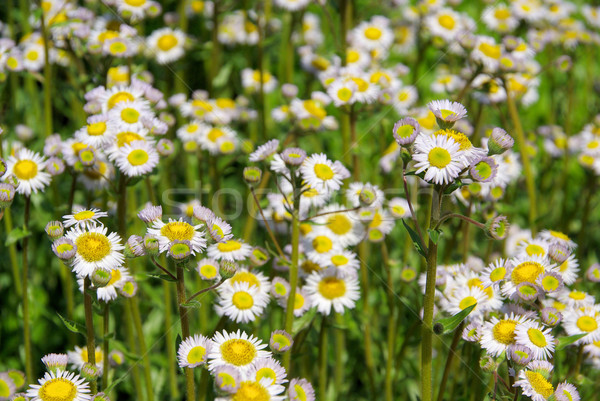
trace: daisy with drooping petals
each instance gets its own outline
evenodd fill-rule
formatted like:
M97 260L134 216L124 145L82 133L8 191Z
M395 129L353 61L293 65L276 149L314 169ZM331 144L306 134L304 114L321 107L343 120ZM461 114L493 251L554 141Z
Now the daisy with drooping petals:
M216 307L218 313L225 316L238 323L247 323L254 320L262 314L269 300L268 294L261 291L258 287L245 282L239 282L229 286L220 286L219 297Z
M269 384L283 384L287 382L285 370L278 361L270 357L268 358L262 359L256 362L247 373L247 378L261 382L262 379L269 379L271 383Z
M178 60L185 54L185 50L184 46L186 41L186 37L185 33L178 29L173 29L166 27L153 31L152 33L146 40L146 45L149 53L152 54L159 64L166 64Z
M577 246L575 242L570 239L567 235L563 233L558 231L548 230L544 230L538 235L543 239L551 243L557 243L565 246L571 250L575 249Z
M249 160L252 162L256 162L263 161L277 152L279 147L279 140L273 139L259 146L256 150L249 155Z
M111 270L122 266L124 260L123 251L124 247L121 243L121 239L119 235L113 232L107 235L108 228L101 226L90 226L83 228L79 226L75 226L66 234L66 238L72 241L76 246L76 253L72 263L73 271L82 277L91 276L96 268L107 270Z
M21 148L7 159L6 170L4 177L8 177L12 176L16 177L18 184L16 192L23 195L30 196L32 192L35 193L45 188L51 182L51 175L45 171L45 159L37 153L25 148Z
M194 368L198 366L206 365L208 353L210 352L211 340L199 334L194 334L196 335L188 337L181 342L178 351L178 361L180 367Z
M342 183L342 172L339 166L328 159L326 155L321 153L322 154L314 154L306 158L300 169L300 171L304 180L309 186L317 189L318 190L325 189L333 191L339 189Z
M330 315L332 308L336 313L344 314L345 308L352 309L355 307L355 302L360 297L357 277L343 276L334 271L329 271L322 274L315 272L308 277L305 289L312 299L314 304L319 312L324 315Z
M58 370L55 372L46 372L43 378L38 380L39 384L32 384L27 391L26 395L34 401L52 401L57 400L80 401L89 401L91 397L88 383L84 379L72 372Z
M87 209L79 207L73 210L73 214L65 215L63 216L64 222L64 227L67 228L72 226L77 225L85 227L90 226L94 226L97 224L103 225L98 219L109 216L107 212L103 212L98 209L93 208L91 209Z
M115 162L119 169L128 177L134 177L150 173L159 162L159 155L155 148L150 142L139 140L138 141L134 141L121 147L116 154Z
M456 177L460 174L462 167L461 157L462 155L459 144L455 142L453 138L440 135L427 137L423 136L419 136L415 142L415 151L413 158L416 162L417 174L423 171L426 171L424 179L439 185L452 183Z
M289 401L315 401L315 392L310 382L303 378L301 379L295 378L290 381L288 391Z
M169 219L169 223L166 223L161 220L156 220L151 228L148 229L148 233L157 237L159 242L160 253L169 251L170 246L173 241L189 241L191 246L190 252L195 255L198 252L202 252L206 246L206 240L202 232L198 230L202 228L202 225L192 225L184 221L182 218L178 220Z
M254 363L260 360L271 356L271 352L263 350L268 346L258 339L253 336L239 330L238 331L229 333L226 331L215 333L208 355L208 365L211 372L220 366L231 366L240 370L240 372L245 373L249 371Z
M467 115L467 110L462 104L445 99L443 100L438 100L428 103L428 107L436 117L439 120L446 123L453 123L463 118Z
M578 392L576 387L574 385L567 382L563 382L558 385L554 394L556 401L580 401L581 398Z

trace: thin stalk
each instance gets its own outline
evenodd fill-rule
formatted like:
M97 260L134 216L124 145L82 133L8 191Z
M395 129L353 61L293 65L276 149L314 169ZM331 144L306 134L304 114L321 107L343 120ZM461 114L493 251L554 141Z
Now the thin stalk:
M525 135L523 130L518 112L513 96L505 82L505 87L507 96L506 100L509 114L512 120L516 135L516 138L519 145L519 150L523 165L524 170L529 201L529 225L533 235L536 234L537 207L535 183L531 165L531 161L527 151Z
M129 299L130 307L131 307L135 330L137 335L141 354L144 366L144 375L146 388L147 398L150 401L154 400L153 382L151 377L151 373L149 357L144 335L139 307L136 296Z
M299 219L300 197L301 196L300 189L293 184L294 194L292 216L292 229L291 242L292 248L291 263L289 273L290 290L286 307L285 320L285 331L290 334L292 333L292 329L294 317L294 306L298 281L299 244L300 221ZM291 359L292 349L291 349L283 355L283 365L290 376L291 368Z
M365 362L371 395L375 394L375 386L374 363L372 351L373 347L372 345L371 324L370 320L371 316L371 308L369 302L369 276L368 267L366 263L368 256L367 242L364 239L358 246L358 254L360 262L360 269L362 288L362 292L361 296L363 301L362 305L364 320L364 346Z
M391 267L389 263L389 256L386 241L382 242L381 251L383 264L387 273L386 288L386 292L389 312L387 336L387 353L385 377L385 395L387 401L394 401L393 388L393 382L392 375L394 367L394 356L396 332L395 313L395 294L393 291L394 285L392 275Z
M356 128L356 122L357 116L356 112L352 106L350 108L350 138L351 142L350 149L352 154L352 158L353 176L356 181L359 181L360 170L359 161L357 137Z
M173 347L174 341L171 330L172 324L172 306L171 287L170 283L163 281L163 288L165 307L165 340L167 351L169 385L171 399L177 399L179 396L179 389L177 381L175 348Z
M29 298L28 291L28 252L29 236L27 236L23 239L22 258L22 288L23 328L24 337L25 355L26 382L29 383L33 381L32 354L31 348L30 327ZM26 195L25 199L24 222L24 229L27 230L29 225L30 213L30 197Z
M128 302L123 305L124 311L124 324L126 328L127 342L130 351L134 352L138 352L137 343L135 337L133 320L130 303ZM137 361L132 364L132 372L134 383L135 390L136 394L136 400L141 401L145 400L141 382L140 372Z
M326 400L327 388L327 351L328 347L327 326L327 318L324 314L322 317L320 332L319 335L319 395L318 399L322 400ZM341 369L341 365L336 368Z
M185 278L183 268L179 263L177 266L177 297L179 308L179 313L182 332L182 338L185 339L190 336L189 321L187 314L188 310L186 307L182 306L186 301ZM192 368L185 368L186 384L186 397L187 401L195 401L194 372Z
M587 243L588 221L589 221L592 199L595 195L598 181L596 175L590 172L586 172L587 174L587 185L586 183L587 193L584 202L581 221L581 227L579 235L578 242L579 246L577 251L578 255L578 258L581 258L585 253Z
M19 267L17 259L17 255L16 244L12 243L13 244L8 245L9 255L12 271L13 277L13 282L18 297L21 298L22 294L22 287L21 276L19 271ZM6 208L4 211L4 222L6 233L10 233L13 229L12 217L10 208Z
M469 223L474 225L479 228L483 229L485 228L485 224L479 222L467 216L456 213L448 213L450 214L445 214L440 220L436 226L436 230L442 223L450 218L458 218ZM470 212L471 206L469 209L469 214Z
M95 340L92 305L92 299L90 293L90 289L91 281L89 277L85 277L84 280L84 303L85 319L87 338L88 363L92 365L96 365L95 354ZM96 380L89 381L91 394L93 395L97 393L97 384Z
M49 48L50 42L47 28L45 24L45 19L44 12L41 12L41 29L44 45L44 81L43 87L44 93L44 128L45 136L48 137L53 134L52 109L52 74L51 63L49 57Z
M428 247L427 258L426 290L425 290L422 332L421 357L421 387L422 393L420 398L424 401L431 401L433 397L432 380L432 359L433 321L437 260L437 244L433 241L429 241ZM441 187L434 186L432 192L430 227L435 227L440 219L443 191Z
M335 313L335 320L337 327L334 332L335 338L335 364L336 368L334 371L334 394L338 397L342 397L342 384L344 380L344 366L345 344L345 334L343 328L345 323L344 320L344 315L339 313Z
M258 94L259 106L259 118L260 124L261 140L264 141L267 139L267 124L266 120L268 115L265 97L264 86L264 36L264 29L263 24L260 18L258 18L257 23L258 34L259 36L257 47L258 68L260 76L259 90ZM256 142L256 138L250 138L255 142Z
M188 303L196 297L202 294L215 289L217 288L224 283L225 279L221 279L219 282L213 285L206 288L202 289L195 293L186 300L185 303Z
M103 370L102 385L102 389L106 389L108 385L109 367L109 341L108 337L109 329L110 314L109 303L107 302L104 307L103 314Z
M455 355L457 346L463 331L464 323L465 322L461 322L455 330L452 341L447 358L441 383L440 384L437 401L443 401L444 393L451 368L453 359Z

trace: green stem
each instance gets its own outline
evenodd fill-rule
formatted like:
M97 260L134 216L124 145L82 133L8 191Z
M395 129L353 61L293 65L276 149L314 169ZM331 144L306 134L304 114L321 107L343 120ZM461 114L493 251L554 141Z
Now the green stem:
M319 336L319 395L318 399L322 400L326 400L327 388L327 351L328 347L327 326L327 317L323 314ZM337 369L341 369L342 367L338 365Z
M432 386L432 359L433 321L437 260L437 245L434 241L430 240L428 246L427 259L426 291L425 290L422 332L421 357L421 387L422 393L420 398L424 401L431 401L433 397ZM432 194L430 226L435 227L440 218L443 191L442 188L436 186L432 188Z
M102 389L106 389L108 385L109 367L109 339L108 339L110 314L109 313L109 303L107 302L104 307L103 314L103 370L102 385Z
M170 283L163 281L163 288L165 308L165 339L167 351L168 369L169 384L171 399L177 399L179 396L179 390L177 382L176 369L176 358L173 337L171 330L172 322L172 300Z
M131 308L131 304L127 302L123 305L124 309L124 322L126 329L127 341L130 352L139 352L137 344L135 337L133 320ZM140 371L138 367L138 361L132 364L132 373L134 381L134 385L136 393L136 400L141 401L145 400L143 391L141 381Z
M343 327L345 326L344 315L339 313L335 313L335 322L338 327L334 329L335 341L335 366L337 367L334 371L334 392L337 397L342 397L342 384L344 380L344 369L345 341L345 337Z
M455 330L452 342L449 350L443 375L442 380L440 384L437 401L443 401L444 393L452 364L453 359L456 352L456 348L461 337L464 325L464 321L459 324L459 325Z
M52 74L51 63L49 59L49 49L50 41L48 35L48 30L45 24L45 20L44 11L41 14L41 29L44 45L44 86L44 128L45 136L48 137L53 134L52 109Z
M13 282L18 297L21 298L22 294L22 287L21 276L19 271L19 267L17 259L17 254L16 245L17 244L13 243L9 245L8 244L10 263L11 263L13 278ZM4 210L4 219L3 217L6 232L8 235L13 229L12 216L10 207Z
M292 217L292 248L291 263L289 273L289 277L290 289L286 307L285 322L285 331L290 334L292 333L292 329L294 317L294 306L298 281L299 244L299 231L300 226L299 213L301 192L294 184L294 195ZM283 364L289 376L291 374L291 359L292 349L291 349L283 355Z
M182 334L182 338L184 340L190 336L189 321L187 314L188 310L183 305L186 301L185 279L184 274L184 270L182 266L178 264L177 267L177 296ZM192 368L185 368L186 384L186 397L187 401L195 401L194 372Z
M388 252L387 245L384 240L381 247L382 261L387 274L386 287L387 302L388 300L389 317L387 335L387 353L385 377L385 395L387 401L394 401L393 388L393 382L394 356L396 332L395 313L395 298L396 296L393 290L394 286Z
M360 269L362 288L362 292L361 297L363 301L362 304L362 308L364 319L363 325L364 337L364 347L365 361L371 394L374 395L375 391L374 363L372 351L373 347L372 345L371 323L371 310L369 302L369 276L368 267L366 263L368 259L368 245L365 239L358 246L358 254L360 262Z
M134 297L129 300L131 308L134 325L144 366L144 373L147 397L148 401L152 401L154 398L153 385L150 366L149 355L145 341L138 302L136 297Z
M88 363L92 365L96 365L95 354L95 340L92 305L92 299L90 293L90 289L91 281L89 277L84 277L84 305L87 340ZM97 384L96 380L89 381L91 394L93 395L97 393Z
M514 127L525 174L529 203L529 225L533 235L535 236L536 232L537 208L535 183L525 137L516 105L513 96L509 90L508 86L505 82L505 87L507 96L506 100L509 114L513 122Z
M343 158L345 166L349 166L352 164L351 141L351 121L349 112L344 109L345 108L340 108L340 129L342 136L342 142Z
M26 382L29 383L33 381L32 354L31 349L30 326L29 300L28 289L28 253L29 235L23 238L22 259L22 290L23 326L25 353ZM26 195L25 199L24 222L24 227L25 231L28 229L30 216L30 197Z

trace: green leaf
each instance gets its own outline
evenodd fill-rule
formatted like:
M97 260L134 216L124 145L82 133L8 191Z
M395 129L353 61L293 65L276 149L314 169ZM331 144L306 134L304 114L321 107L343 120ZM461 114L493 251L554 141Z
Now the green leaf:
M188 308L197 309L201 307L201 303L200 302L196 300L192 300L192 301L186 303L180 304L181 307Z
M294 336L307 327L315 317L317 312L316 308L312 308L299 318L294 320L292 328L292 335Z
M567 346L572 344L583 337L587 335L589 333L580 333L582 334L578 334L566 337L562 337L558 339L558 344L556 348L557 352L563 349Z
M6 239L5 242L5 246L8 246L17 242L22 239L27 237L31 235L32 233L25 228L23 227L16 227L8 234Z
M176 282L177 280L166 274L148 274L147 277L160 279L163 280L170 282Z
M469 185L464 183L459 179L454 182L444 190L444 194L446 195L450 194L455 191L455 190L461 188L462 186Z
M433 243L437 245L439 237L440 236L442 235L442 231L438 229L428 229L427 232L428 230L429 237Z
M446 334L454 331L465 318L470 314L477 304L474 304L462 310L456 314L450 317L438 320L434 325L441 325L442 329L442 334Z
M425 258L427 257L426 253L426 249L424 245L421 241L418 235L405 221L406 220L402 220L404 226L407 230L418 252Z
M232 67L233 65L230 63L226 63L220 70L213 80L213 85L216 87L223 87L227 82L231 73Z
M81 334L86 337L86 332L85 328L86 327L81 324L68 319L64 317L57 312L57 314L66 328L72 332Z

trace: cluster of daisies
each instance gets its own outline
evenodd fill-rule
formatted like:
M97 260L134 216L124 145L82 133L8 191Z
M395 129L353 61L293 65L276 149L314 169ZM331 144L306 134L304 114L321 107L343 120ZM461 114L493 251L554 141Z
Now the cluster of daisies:
M57 257L70 266L77 276L80 290L84 292L84 280L89 279L96 292L98 300L104 302L112 301L120 295L126 297L133 297L137 291L137 285L130 273L124 265L126 252L120 236L114 232L110 232L99 219L107 217L108 213L95 209L88 209L76 207L71 214L63 216L63 222L57 221L52 221L47 224L45 230L52 242L52 250Z
M269 344L271 352L265 349L267 345L257 338L242 331L238 330L234 332L217 332L210 338L197 334L184 339L179 346L178 353L179 366L183 368L207 368L214 380L214 387L220 400L267 400L276 401L291 400L314 401L315 395L314 390L310 382L302 378L288 379L286 370L276 358L274 354L280 355L291 349L293 342L292 336L284 331L276 331L272 333Z
M478 343L487 354L482 360L482 366L489 371L495 371L502 362L508 362L509 374L516 379L514 386L521 388L522 393L535 401L545 401L553 395L555 400L579 400L579 394L572 384L565 382L555 385L552 379L553 359L559 338L573 336L571 343L582 347L583 363L599 367L600 314L594 296L574 286L581 282L579 264L574 252L577 245L561 232L546 230L533 238L530 231L513 226L507 238L505 250L507 257L498 259L487 265L480 259L471 256L465 263L438 266L436 300L437 310L450 314L455 314L468 307L474 305L462 334L463 340ZM600 281L600 266L594 263L585 272L583 280L594 283ZM419 280L423 289L425 285L424 274Z
M25 378L22 372L12 371L0 373L0 398L4 400L19 401L35 400L40 401L67 400L78 401L109 401L108 397L103 393L91 394L89 382L95 380L99 374L98 368L90 364L82 364L80 368L80 375L66 369L70 358L67 354L59 354L53 353L44 356L41 360L46 369L44 376L38 380L38 384L31 384L25 392L17 392L25 383Z

